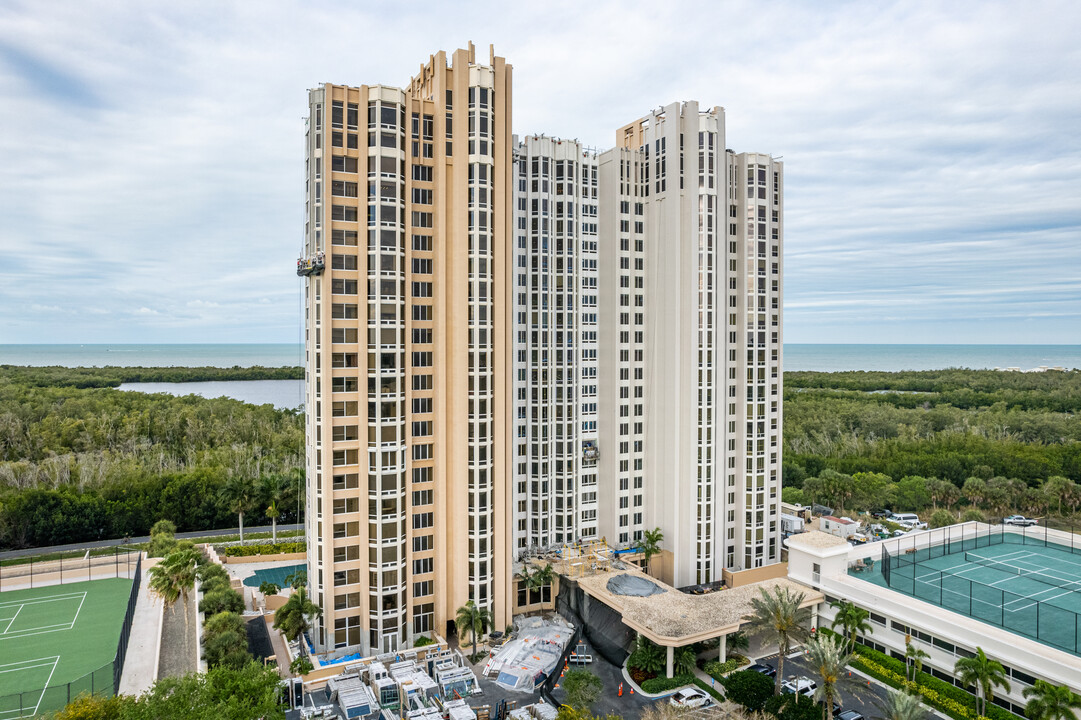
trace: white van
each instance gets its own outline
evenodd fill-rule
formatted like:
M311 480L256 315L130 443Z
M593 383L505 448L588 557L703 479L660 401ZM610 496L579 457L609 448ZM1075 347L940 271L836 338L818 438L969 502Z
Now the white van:
M895 513L891 515L890 520L908 528L915 529L926 529L928 524L920 521L917 513Z

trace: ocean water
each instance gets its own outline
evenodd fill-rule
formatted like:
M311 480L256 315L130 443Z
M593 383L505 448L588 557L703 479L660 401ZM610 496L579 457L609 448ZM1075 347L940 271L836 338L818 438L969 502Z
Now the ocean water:
M788 371L901 370L930 370L957 367L984 369L1016 367L1025 370L1046 366L1081 369L1081 345L878 345L856 344L785 344L784 365ZM224 367L261 365L275 367L302 365L303 361L302 347L298 344L279 344L67 345L0 345L0 364L82 366L211 366Z
M1032 370L1043 366L1081 369L1081 345L907 345L885 344L785 344L784 349L784 369L788 371L867 371L934 370L950 368L989 369L1018 368L1022 370Z

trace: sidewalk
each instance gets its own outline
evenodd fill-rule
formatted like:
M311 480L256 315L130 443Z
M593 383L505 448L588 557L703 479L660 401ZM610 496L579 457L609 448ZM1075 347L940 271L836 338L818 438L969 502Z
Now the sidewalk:
M126 656L121 678L120 694L137 695L147 691L156 679L161 636L163 603L149 592L149 567L157 563L157 559L144 558L143 575L134 613Z

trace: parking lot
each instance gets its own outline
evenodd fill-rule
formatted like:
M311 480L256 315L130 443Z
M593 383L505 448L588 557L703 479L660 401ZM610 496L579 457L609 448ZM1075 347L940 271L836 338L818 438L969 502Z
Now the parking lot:
M871 683L852 672L850 681L846 681L840 689L840 697L838 701L844 711L855 710L869 720L880 715L877 703L883 702L887 696L888 689L876 683ZM783 671L786 680L805 676L815 681L818 676L801 653L794 653L785 659ZM756 661L762 664L776 668L777 654Z

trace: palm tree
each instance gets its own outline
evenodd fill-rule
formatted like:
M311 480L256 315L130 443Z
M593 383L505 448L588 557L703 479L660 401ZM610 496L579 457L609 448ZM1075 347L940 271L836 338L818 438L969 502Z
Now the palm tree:
M312 620L322 614L321 608L310 600L306 587L302 586L295 589L284 605L275 612L274 628L281 630L284 636L290 641L296 640L304 633L310 630ZM306 643L300 642L302 655L306 652Z
M928 659L929 654L913 643L910 635L906 637L906 650L905 654L906 664L906 674L910 675L909 680L914 681L919 673L922 671L923 660Z
M664 538L662 530L658 527L653 530L645 530L642 537L635 545L636 549L643 554L645 569L648 575L649 573L651 558L661 552L660 545Z
M861 632L866 634L874 630L868 622L869 611L858 607L853 603L845 601L830 603L837 611L834 619L831 624L831 629L836 629L839 625L844 629L844 633L849 640L848 645L848 653L855 651L856 635Z
M198 551L192 548L187 548L173 551L160 562L149 570L151 578L149 588L163 600L166 606L174 606L177 600L182 598L186 604L190 592L194 587L196 576L196 568L200 556Z
M771 592L767 592L764 588L760 588L760 596L751 600L754 612L749 621L749 630L751 634L768 636L777 641L779 652L775 685L775 695L779 695L783 674L784 657L789 653L793 641L801 641L809 634L805 625L810 622L811 614L810 609L801 607L806 595L802 592L794 593L788 586L775 586Z
M471 658L475 663L477 639L494 621L492 614L486 609L477 606L471 599L465 605L458 608L455 619L455 625L460 638L466 629L470 630L473 650Z
M982 478L974 477L969 477L964 483L962 487L962 494L975 506L981 505L986 497L987 491L987 487L985 482Z
M977 655L973 657L959 658L955 664L954 675L965 685L977 685L977 715L985 715L987 703L994 699L993 691L996 686L1003 687L1008 693L1010 689L1003 666L997 661L988 658L982 648L977 647Z
M515 573L515 577L519 583L521 588L526 589L526 604L532 604L532 593L534 586L534 573L532 573L528 564L524 564L520 572Z
M263 501L267 503L265 511L266 516L272 520L272 542L277 544L276 527L276 522L281 513L280 506L288 493L290 480L286 476L276 475L261 477L260 486L260 492Z
M728 635L726 639L726 653L735 654L749 649L749 640L746 634L740 630Z
M875 703L881 712L878 720L922 720L926 715L925 708L921 705L919 696L905 691L888 691L885 701Z
M807 643L806 648L809 661L821 680L815 691L815 699L823 703L827 720L833 720L833 703L839 697L838 686L849 677L846 668L852 656L845 649L843 640L834 636L819 634Z
M543 569L536 570L533 575L533 581L538 589L542 592L542 602L543 600L543 589L549 586L549 597L551 597L551 588L555 575L553 567L549 562Z
M240 543L244 545L243 526L244 513L252 507L256 494L255 484L251 477L244 475L233 475L223 484L219 492L221 499L226 502L232 512L238 514L239 524Z
M666 654L660 647L641 634L637 634L634 651L628 656L628 665L648 673L658 674L666 667Z
M161 597L165 605L174 613L177 600L182 598L186 609L190 593L194 588L196 577L196 567L201 556L198 550L189 547L175 550L166 556L156 565L149 569L150 578L149 587L151 591ZM189 613L184 610L185 634L187 630Z
M676 676L681 675L690 675L694 673L697 663L697 658L693 646L685 646L674 649L674 654L673 671Z
M1063 500L1069 497L1075 491L1075 484L1072 480L1062 476L1051 476L1045 480L1040 489L1047 497L1049 501L1054 501L1056 504L1057 514L1061 515Z
M1081 696L1076 695L1066 686L1055 686L1045 681L1037 679L1034 686L1023 689L1023 694L1028 700L1025 707L1025 713L1032 720L1075 720L1074 709L1081 709Z

